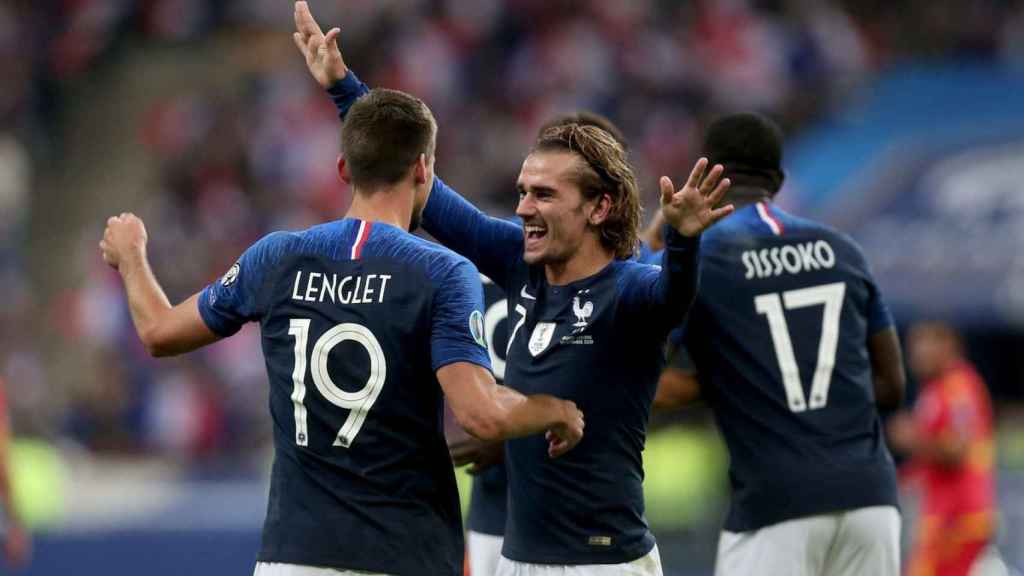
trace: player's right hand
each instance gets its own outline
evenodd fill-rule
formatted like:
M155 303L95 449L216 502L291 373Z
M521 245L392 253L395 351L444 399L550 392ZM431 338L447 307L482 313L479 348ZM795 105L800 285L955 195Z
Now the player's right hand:
M120 269L120 265L128 258L145 255L145 249L148 237L143 221L132 213L121 213L120 215L108 218L103 237L99 244L104 261L114 269Z
M585 423L583 414L572 401L563 401L563 408L565 416L563 422L547 431L545 437L549 444L548 452L550 458L556 458L564 454L573 448L582 440Z
M340 33L340 28L333 28L325 35L310 11L306 1L296 1L294 8L294 15L296 31L293 35L293 39L296 45L305 58L308 68L312 75L322 87L326 89L346 76L348 69L344 61L337 44L337 38Z

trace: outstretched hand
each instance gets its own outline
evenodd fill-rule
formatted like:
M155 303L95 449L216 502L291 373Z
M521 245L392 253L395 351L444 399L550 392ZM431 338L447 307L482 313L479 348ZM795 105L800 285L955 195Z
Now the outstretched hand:
M729 179L720 179L724 169L721 165L716 165L705 175L708 163L707 158L701 158L696 163L684 187L675 192L671 179L664 176L660 179L661 193L661 207L665 220L682 235L691 237L696 236L734 211L734 206L730 204L718 208L714 208L723 198L730 185Z
M308 68L312 75L322 87L326 89L346 76L348 69L344 61L337 43L337 39L340 34L340 28L333 28L325 35L311 13L306 1L296 1L294 9L294 15L296 31L293 35L293 39L296 45L305 58Z

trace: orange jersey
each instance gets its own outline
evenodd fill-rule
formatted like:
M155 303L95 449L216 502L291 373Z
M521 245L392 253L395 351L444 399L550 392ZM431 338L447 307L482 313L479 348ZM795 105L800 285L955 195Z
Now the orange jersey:
M914 473L922 488L922 506L915 548L909 571L910 576L966 576L972 563L994 534L995 522L994 453L991 406L987 391L981 378L969 364L961 363L940 377L926 383L914 411L914 422L919 434L928 438L951 442L963 440L967 442L967 456L959 466L953 467L921 460L913 461Z
M961 466L951 467L931 462L915 461L923 485L923 512L927 515L960 515L993 510L994 504L994 452L991 405L985 385L975 370L968 363L961 363L942 376L926 384L914 410L915 424L920 434L931 439L955 441L964 438L968 446L966 459Z

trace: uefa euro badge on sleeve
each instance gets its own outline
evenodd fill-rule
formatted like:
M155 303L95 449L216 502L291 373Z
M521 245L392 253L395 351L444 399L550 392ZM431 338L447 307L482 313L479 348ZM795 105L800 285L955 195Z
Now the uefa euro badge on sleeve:
M240 263L236 261L231 267L223 276L221 282L224 287L226 287L234 283L237 278L240 271Z
M544 351L549 345L556 327L556 323L550 322L538 322L532 333L528 344L528 348L531 354L535 357Z

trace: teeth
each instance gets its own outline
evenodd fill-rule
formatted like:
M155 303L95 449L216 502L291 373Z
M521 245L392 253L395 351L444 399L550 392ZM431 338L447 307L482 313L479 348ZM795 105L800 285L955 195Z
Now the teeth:
M524 228L527 233L541 233L545 231L545 228L538 226L527 225Z

